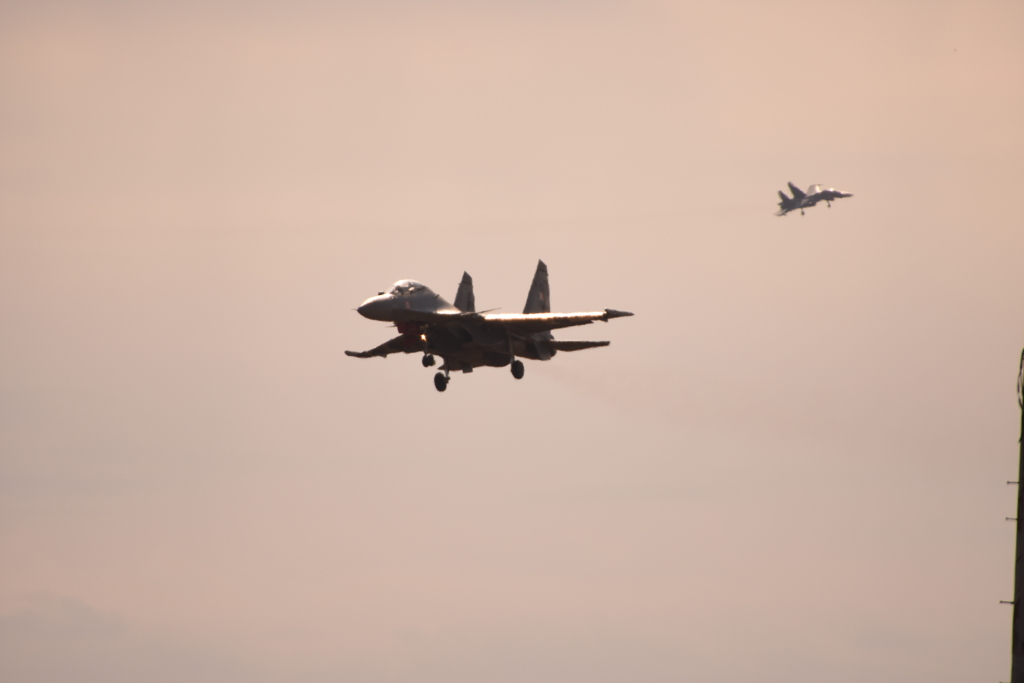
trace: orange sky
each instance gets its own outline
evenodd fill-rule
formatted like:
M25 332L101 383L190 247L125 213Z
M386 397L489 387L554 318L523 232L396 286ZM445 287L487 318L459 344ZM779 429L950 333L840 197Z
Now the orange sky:
M1005 680L1009 658L1013 531L1019 414L1012 391L1024 332L1020 188L1024 183L1024 10L1019 3L709 3L639 2L125 3L109 2L0 4L0 565L0 677L6 680L473 681L934 681ZM415 356L357 361L341 352L372 348L393 333L352 309L399 278L416 278L451 300L464 269L474 276L478 309L521 310L538 257L548 264L555 310L628 309L635 317L558 333L557 339L611 339L611 347L529 363L520 383L498 368L457 376L442 396ZM834 185L856 196L781 219L771 215L784 183Z

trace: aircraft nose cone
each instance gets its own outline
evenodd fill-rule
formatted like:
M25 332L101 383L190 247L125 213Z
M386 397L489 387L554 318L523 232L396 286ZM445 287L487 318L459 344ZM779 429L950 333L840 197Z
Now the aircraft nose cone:
M370 319L377 320L387 320L384 315L386 307L386 302L383 297L377 296L368 299L356 309L358 313Z

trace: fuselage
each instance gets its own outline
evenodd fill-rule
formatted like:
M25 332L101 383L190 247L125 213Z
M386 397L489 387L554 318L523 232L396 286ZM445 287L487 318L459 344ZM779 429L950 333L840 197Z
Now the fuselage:
M500 326L487 323L481 315L461 311L424 285L414 280L403 280L396 283L388 290L366 300L356 310L369 319L394 323L402 336L407 349L421 349L425 352L441 356L450 369L467 371L480 366L502 367L509 364L514 356L538 360L548 360L557 352L544 342L550 335L540 334L513 336Z
M392 322L403 322L438 314L446 314L457 315L461 312L427 287L414 280L402 280L397 282L388 290L366 300L356 310L363 316L374 320Z

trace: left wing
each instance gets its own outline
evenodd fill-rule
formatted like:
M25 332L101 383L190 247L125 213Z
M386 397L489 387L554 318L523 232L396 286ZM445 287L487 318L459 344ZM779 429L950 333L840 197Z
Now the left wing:
M488 314L480 316L483 321L500 326L508 330L523 334L529 334L567 327L590 324L596 320L607 321L613 318L630 316L634 313L608 309L596 312L558 313Z
M392 353L413 353L424 350L422 346L415 337L410 338L409 336L401 335L386 342L368 351L358 352L345 350L346 355L361 358L367 358L379 356L384 357Z

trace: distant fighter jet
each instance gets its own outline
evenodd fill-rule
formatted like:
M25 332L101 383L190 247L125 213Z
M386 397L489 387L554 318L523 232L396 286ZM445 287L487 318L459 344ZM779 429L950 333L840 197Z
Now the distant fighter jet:
M788 185L793 195L792 199L783 192L779 191L780 200L779 204L780 210L774 215L783 216L789 212L798 209L804 216L804 209L815 206L819 201L825 201L830 209L830 201L840 198L853 196L852 194L843 192L830 188L823 190L820 185L816 184L809 187L806 193L801 190L790 181Z
M820 185L814 185L815 191L809 196L814 199L814 203L821 201L826 201L827 206L830 208L830 202L838 198L852 197L852 194L840 191L833 188L830 188L822 190Z
M372 320L394 322L400 335L375 348L362 352L345 351L347 355L360 358L383 357L393 353L423 353L422 365L427 368L435 364L434 355L441 356L443 363L433 379L438 392L446 390L450 371L472 372L475 367L484 366L500 367L511 365L512 376L521 380L525 370L521 358L548 360L559 351L573 351L609 345L609 341L555 341L550 330L634 315L629 312L607 309L593 312L551 313L547 267L539 260L523 314L500 314L487 311L476 313L472 281L468 273L464 273L453 306L419 282L408 280L398 281L388 290L366 300L356 311Z

